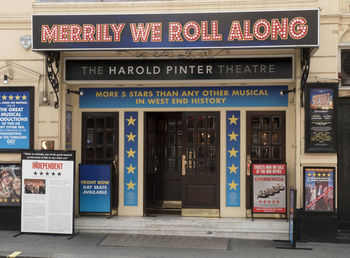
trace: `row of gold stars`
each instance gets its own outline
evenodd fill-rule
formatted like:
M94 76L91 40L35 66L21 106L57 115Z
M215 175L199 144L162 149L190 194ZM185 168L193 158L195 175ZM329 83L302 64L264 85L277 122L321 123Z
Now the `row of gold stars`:
M230 141L235 140L233 141L237 141L238 134L236 134L233 130L232 133L227 135L230 137ZM230 125L233 124L237 125L237 120L240 118L236 118L233 113L232 117L228 118L230 122ZM233 179L232 182L228 184L230 187L229 191L230 190L233 190L231 189L237 190L238 183L235 183ZM228 151L230 153L230 157L236 157L237 159L237 155L238 151L234 149L234 146L232 149ZM235 173L236 175L238 167L235 167L233 163L231 167L228 167L230 171L229 173Z
M128 142L133 141L131 142L135 142L135 139L136 135L134 135L131 131L129 135L126 135L128 139ZM135 152L131 147L128 152L127 150L126 153L128 154L128 158L131 157L135 158L136 149ZM125 167L127 168L127 174L131 173L134 174L135 174L134 170L135 172L136 167L133 167L131 163L129 167ZM136 119L134 119L131 115L129 119L126 119L128 123L128 126L132 125L135 126L135 123ZM133 183L131 179L130 182L125 184L129 187L128 188L127 190L131 189L135 190L134 185L135 187L136 183Z
M20 100L21 96L17 95L16 96L10 95L9 96L3 95L2 98L2 100L7 100L7 96L9 100L13 100L15 97L15 100ZM22 97L22 100L26 100L27 98L26 94L25 96L24 94Z
M325 173L320 174L322 173L308 173L307 177L308 176L315 176L322 177L320 176L327 177L325 176L330 177L330 175L328 172L327 174Z

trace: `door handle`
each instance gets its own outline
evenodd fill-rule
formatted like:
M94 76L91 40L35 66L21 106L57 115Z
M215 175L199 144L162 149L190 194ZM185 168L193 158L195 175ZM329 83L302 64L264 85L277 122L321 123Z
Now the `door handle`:
M186 159L186 155L182 155L182 175L185 176L186 174L186 163L187 163Z
M115 172L118 176L119 172L119 158L117 154L116 153L114 160L113 159L113 164L115 171Z
M246 175L249 176L250 176L251 165L252 163L250 154L247 154L246 159Z

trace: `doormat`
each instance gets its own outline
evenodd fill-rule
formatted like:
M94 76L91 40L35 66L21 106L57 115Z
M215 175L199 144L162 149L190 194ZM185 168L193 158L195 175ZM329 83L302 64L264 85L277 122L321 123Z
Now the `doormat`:
M152 235L142 235L120 234L109 234L97 245L104 246L110 246L133 247L140 247L163 248L178 248L201 249L208 249L227 250L228 248L229 239L223 238L217 238L185 236L174 236Z

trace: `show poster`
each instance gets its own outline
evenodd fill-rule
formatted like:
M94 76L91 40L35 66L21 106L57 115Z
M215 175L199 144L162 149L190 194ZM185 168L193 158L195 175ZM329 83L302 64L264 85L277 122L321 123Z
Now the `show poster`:
M33 118L34 92L33 87L18 87L14 88L1 88L0 91L0 151L13 151L29 149L33 148Z
M337 89L338 85L309 84L308 87L308 94L306 110L306 127L305 125L306 133L306 152L327 152L332 153L336 152L336 109Z
M334 182L335 170L334 168L304 168L304 207L305 211L314 211L333 212L335 207L334 203L335 199L335 186Z
M252 164L253 184L253 213L286 213L286 164Z
M92 213L97 212L106 213L111 211L111 165L107 164L79 164L79 213Z
M24 151L22 154L22 188L21 211L21 233L38 233L61 234L73 234L74 226L73 227L74 212L73 208L74 194L74 175L75 151Z
M20 164L0 164L0 207L5 206L20 206L21 192L21 168Z

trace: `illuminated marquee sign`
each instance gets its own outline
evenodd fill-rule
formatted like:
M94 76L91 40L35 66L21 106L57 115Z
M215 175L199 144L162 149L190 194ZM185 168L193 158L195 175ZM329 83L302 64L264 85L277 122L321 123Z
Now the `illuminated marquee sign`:
M246 48L269 47L314 47L319 45L318 29L319 25L319 10L312 10L277 11L255 12L243 12L164 14L107 15L34 15L32 20L33 34L33 49L37 50L100 49L150 49L173 48Z

